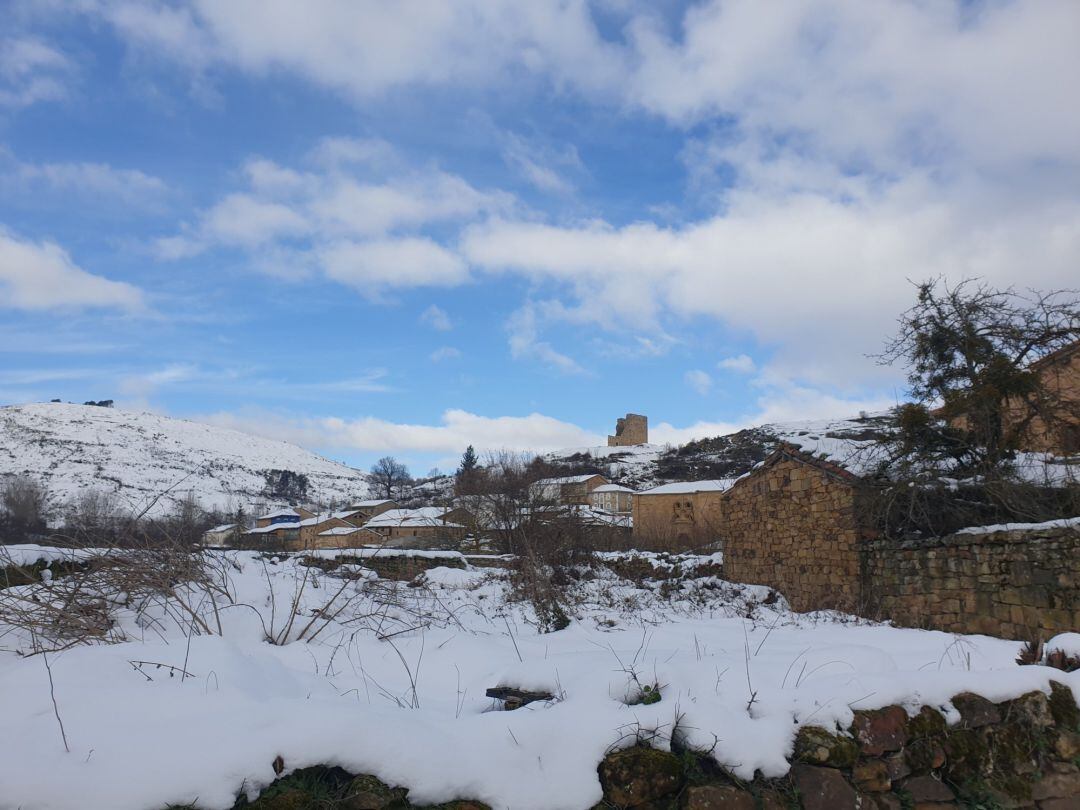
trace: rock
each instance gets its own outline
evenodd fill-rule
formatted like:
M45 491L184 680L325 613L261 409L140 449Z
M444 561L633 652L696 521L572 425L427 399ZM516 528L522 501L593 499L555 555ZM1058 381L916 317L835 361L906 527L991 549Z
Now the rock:
M918 714L908 720L908 731L910 739L917 739L940 736L946 732L947 728L946 720L939 712L928 706L922 706Z
M1080 758L1080 734L1072 731L1059 731L1053 736L1052 740L1053 748L1059 759L1070 761Z
M790 804L781 793L771 790L765 790L759 796L760 806L760 810L788 810Z
M1004 708L1006 717L1009 722L1016 722L1034 729L1043 729L1048 728L1054 724L1054 719L1050 711L1050 706L1047 696L1040 691L1034 691L1025 694L1015 699L1002 704Z
M669 796L679 791L684 783L682 764L677 757L669 753L639 746L612 753L602 761L598 770L605 798L610 803L620 807L631 808L643 806L655 800Z
M1058 727L1070 731L1080 731L1080 708L1070 687L1057 681L1051 681L1051 694L1049 700L1049 706L1052 718Z
M886 792L891 789L891 780L886 763L880 760L870 760L857 764L852 770L852 779L859 791L871 793Z
M902 779L910 775L912 771L905 758L903 753L898 753L885 757L884 761L889 779L894 781Z
M345 797L339 804L340 810L388 810L407 807L406 799L407 789L403 788L392 788L371 775L361 775L354 778L346 791Z
M756 810L756 804L753 794L733 786L710 786L690 787L687 792L686 810Z
M1033 783L1031 797L1040 802L1051 799L1075 799L1080 796L1080 770L1075 765L1062 763L1055 763L1052 771L1043 774L1041 779Z
M251 806L252 810L310 810L314 804L313 796L304 791L293 787L269 797L257 799Z
M837 768L845 768L853 766L858 754L858 747L853 739L833 734L820 727L808 726L799 729L795 742L794 757L796 761L817 765L826 765Z
M885 753L901 750L909 738L908 727L908 716L905 710L897 705L874 711L857 711L851 727L852 734L858 742L863 754L869 756L879 756Z
M798 790L804 810L853 810L859 806L855 791L847 782L840 771L830 767L818 767L799 763L792 766L791 771L792 780Z
M903 783L902 789L908 793L917 807L921 803L935 803L952 802L955 798L954 792L937 778L928 775L910 778Z
M871 794L859 797L862 807L866 810L903 810L903 804L899 797L893 794Z
M1061 799L1051 799L1040 802L1040 810L1080 810L1080 799L1076 798L1063 798Z
M961 729L951 733L945 743L947 758L946 772L954 783L963 783L982 778L989 772L991 760L991 752L985 728L981 730Z
M989 700L977 694L966 692L955 696L952 700L953 705L961 715L960 728L978 728L989 725L1000 723L1001 717L997 706Z

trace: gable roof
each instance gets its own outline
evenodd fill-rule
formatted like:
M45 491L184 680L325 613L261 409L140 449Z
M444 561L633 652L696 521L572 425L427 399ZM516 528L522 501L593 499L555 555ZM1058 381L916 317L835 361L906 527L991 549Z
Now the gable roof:
M859 483L863 478L840 463L813 455L803 450L797 445L782 441L771 454L751 470L735 481L741 481L752 476L757 472L772 466L782 460L790 460L817 468L829 475L851 484Z

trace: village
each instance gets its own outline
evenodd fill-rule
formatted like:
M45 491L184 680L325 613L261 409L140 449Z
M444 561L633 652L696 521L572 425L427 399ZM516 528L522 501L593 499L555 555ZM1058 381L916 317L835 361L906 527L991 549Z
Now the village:
M0 810L1080 810L1080 0L306 0L0 0Z

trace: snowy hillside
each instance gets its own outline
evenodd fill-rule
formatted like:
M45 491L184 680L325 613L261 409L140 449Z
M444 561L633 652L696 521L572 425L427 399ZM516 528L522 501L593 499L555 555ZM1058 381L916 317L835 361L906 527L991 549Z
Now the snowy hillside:
M157 509L165 509L191 492L207 507L247 506L264 499L265 473L276 468L308 476L308 496L315 502L339 501L368 494L367 475L288 443L265 439L229 429L147 413L73 404L41 403L0 408L0 477L27 474L46 483L54 505L64 502L81 489L94 488L117 492L123 507L140 512L157 495L168 490Z
M572 468L596 468L612 480L639 489L679 480L699 480L737 477L747 472L766 457L781 442L790 443L809 453L826 458L854 470L866 469L873 465L876 455L874 451L876 441L888 428L886 415L876 414L849 419L829 419L767 424L723 436L698 440L676 448L650 444L627 447L589 447L571 448L546 454L545 460Z

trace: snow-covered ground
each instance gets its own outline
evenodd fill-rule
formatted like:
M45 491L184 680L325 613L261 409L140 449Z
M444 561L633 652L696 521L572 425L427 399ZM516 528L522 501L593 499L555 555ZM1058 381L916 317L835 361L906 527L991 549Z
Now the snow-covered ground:
M634 585L601 568L578 584L569 628L539 635L528 606L509 601L502 571L439 567L425 573L421 587L381 580L352 561L333 572L302 566L297 558L217 551L209 556L223 589L211 601L206 592L179 588L178 597L197 611L209 632L192 632L198 625L176 602L115 595L113 643L77 646L45 656L21 656L35 641L21 630L0 624L0 804L24 809L101 807L146 810L197 800L200 808L230 808L241 788L253 796L274 779L273 760L281 755L287 770L329 763L408 787L416 803L473 797L497 808L586 808L602 797L596 767L607 751L647 734L664 747L674 731L745 778L784 774L794 735L800 724L847 727L854 709L900 703L914 710L923 704L949 709L949 697L968 689L998 701L1061 680L1080 690L1080 675L1014 663L1019 642L888 627L828 614L793 615L763 587L733 585L711 577ZM499 685L549 691L555 699L503 712L484 690ZM643 685L660 687L660 702L634 705ZM0 596L30 593L24 586L0 591ZM70 752L66 752L56 714L61 718Z
M311 501L325 504L367 496L368 475L285 442L265 439L229 429L143 412L58 403L41 403L0 408L0 475L27 475L45 482L56 505L89 488L117 492L121 509L138 513L163 492L156 511L165 510L191 492L207 507L249 509L264 497L265 473L276 468L306 475Z

